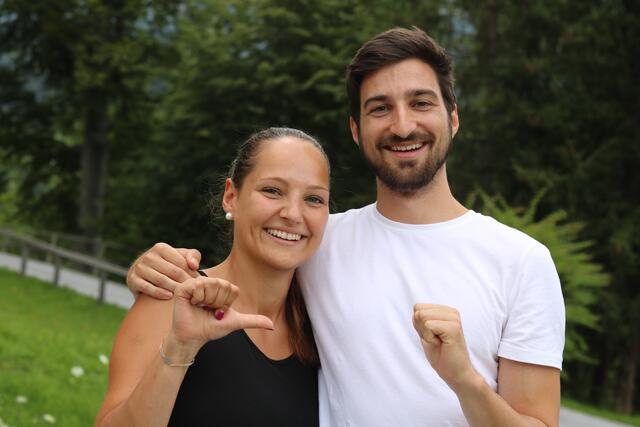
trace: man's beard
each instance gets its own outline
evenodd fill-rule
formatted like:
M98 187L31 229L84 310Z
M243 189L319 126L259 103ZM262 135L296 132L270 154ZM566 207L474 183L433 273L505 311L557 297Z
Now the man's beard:
M409 195L427 187L433 180L436 174L445 163L451 146L452 136L450 128L448 135L444 135L445 139L438 142L445 145L443 154L437 151L443 147L436 147L437 140L431 133L415 132L404 138L393 135L383 137L378 140L372 150L384 151L386 146L392 143L401 143L406 142L411 143L422 142L430 150L424 163L419 165L419 159L403 160L399 161L397 168L384 161L383 157L374 158L365 151L362 141L358 144L363 158L381 182L392 191L405 195ZM406 175L399 173L401 169L413 168L412 173Z

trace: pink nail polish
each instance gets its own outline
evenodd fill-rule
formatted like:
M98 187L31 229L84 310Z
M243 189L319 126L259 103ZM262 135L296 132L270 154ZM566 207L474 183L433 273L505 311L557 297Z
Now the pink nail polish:
M224 316L225 312L222 310L216 310L214 314L214 317L218 320L222 320Z

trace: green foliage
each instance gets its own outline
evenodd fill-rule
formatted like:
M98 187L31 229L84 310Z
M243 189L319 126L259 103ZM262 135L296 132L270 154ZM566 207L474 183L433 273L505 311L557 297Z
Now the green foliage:
M109 240L125 242L137 252L160 239L178 246L196 247L204 251L206 264L221 260L227 252L225 227L219 217L210 221L210 193L220 192L220 177L224 177L237 145L255 130L268 126L287 126L301 128L316 136L325 146L333 164L333 203L341 209L362 205L374 198L374 182L350 137L343 77L346 65L360 44L372 35L391 26L429 21L434 30L448 31L448 24L434 3L411 7L406 3L379 1L377 6L360 0L315 2L274 0L253 0L230 6L225 2L211 0L186 2L182 14L177 17L171 43L174 55L170 66L156 68L152 81L158 82L157 103L147 119L150 131L117 160L117 172L110 175L106 202L109 216L105 224L105 234ZM131 259L136 252L121 253L123 263Z
M168 24L165 16L174 9L173 2L132 0L116 2L66 0L59 2L36 2L20 0L0 1L0 47L0 122L0 140L4 149L0 154L0 160L14 171L14 177L20 188L15 201L22 221L34 226L63 231L75 231L88 225L77 213L88 205L101 213L103 202L100 198L102 176L93 165L81 163L81 156L88 146L101 153L106 165L109 150L115 155L138 137L145 127L140 120L147 102L143 89L149 65L163 53L161 38ZM84 181L95 181L95 191L78 191ZM86 219L96 228L100 214ZM88 200L95 192L97 200Z
M544 244L550 251L561 281L566 311L566 338L564 356L565 361L594 362L589 355L589 347L583 335L584 328L597 329L599 318L594 309L594 305L601 296L603 288L610 280L609 275L603 272L602 266L595 261L589 252L593 246L593 242L581 240L580 235L585 224L568 220L567 212L560 210L553 212L540 219L536 216L538 205L544 193L538 194L526 209L510 206L501 196L491 197L481 191L476 191L469 200L472 206L475 199L482 212L493 217L502 223L520 230Z
M640 404L637 369L640 351L640 248L640 177L634 173L640 160L640 123L631 113L640 107L640 88L635 82L640 72L640 58L637 53L640 42L640 3L623 0L571 2L527 2L524 14L522 1L496 0L477 2L461 0L459 4L469 25L463 57L458 61L458 77L460 93L461 127L448 169L456 194L469 194L477 185L492 194L500 194L513 205L525 205L538 191L546 192L537 209L542 215L561 210L572 220L584 224L579 237L593 243L589 251L611 276L610 284L600 295L593 310L600 314L599 328L580 332L590 344L589 358L599 360L597 365L567 364L565 369L573 380L564 388L578 398L630 411L633 403Z
M101 354L108 356L118 327L125 313L123 309L105 305L97 305L93 299L79 295L69 290L55 288L51 285L0 269L0 370L2 377L0 384L0 419L10 426L48 425L41 417L46 413L56 417L56 425L83 427L93 424L106 390L107 380L107 367L98 359ZM84 375L76 377L70 373L73 366L83 367ZM25 396L28 401L22 404L16 401L17 396Z

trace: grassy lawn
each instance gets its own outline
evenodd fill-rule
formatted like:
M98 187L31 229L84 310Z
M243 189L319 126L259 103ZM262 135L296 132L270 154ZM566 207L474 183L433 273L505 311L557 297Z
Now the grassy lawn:
M67 289L58 289L49 284L27 277L0 268L0 425L19 427L41 425L52 425L85 427L92 426L106 389L108 366L99 360L100 355L109 355L113 338L126 311L118 307L97 304L95 300L77 294ZM74 367L80 367L84 372L80 377L70 374ZM54 416L54 420L44 414Z
M630 416L587 405L573 400L566 399L562 399L562 406L578 411L614 421L640 427L640 415L634 415Z

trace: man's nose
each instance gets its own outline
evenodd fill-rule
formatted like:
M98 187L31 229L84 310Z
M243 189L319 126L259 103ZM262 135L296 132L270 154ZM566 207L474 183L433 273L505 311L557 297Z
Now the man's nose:
M416 128L417 124L415 118L413 118L411 112L404 108L396 108L393 115L392 119L393 121L390 129L392 133L396 135L401 138L405 138L409 136Z

